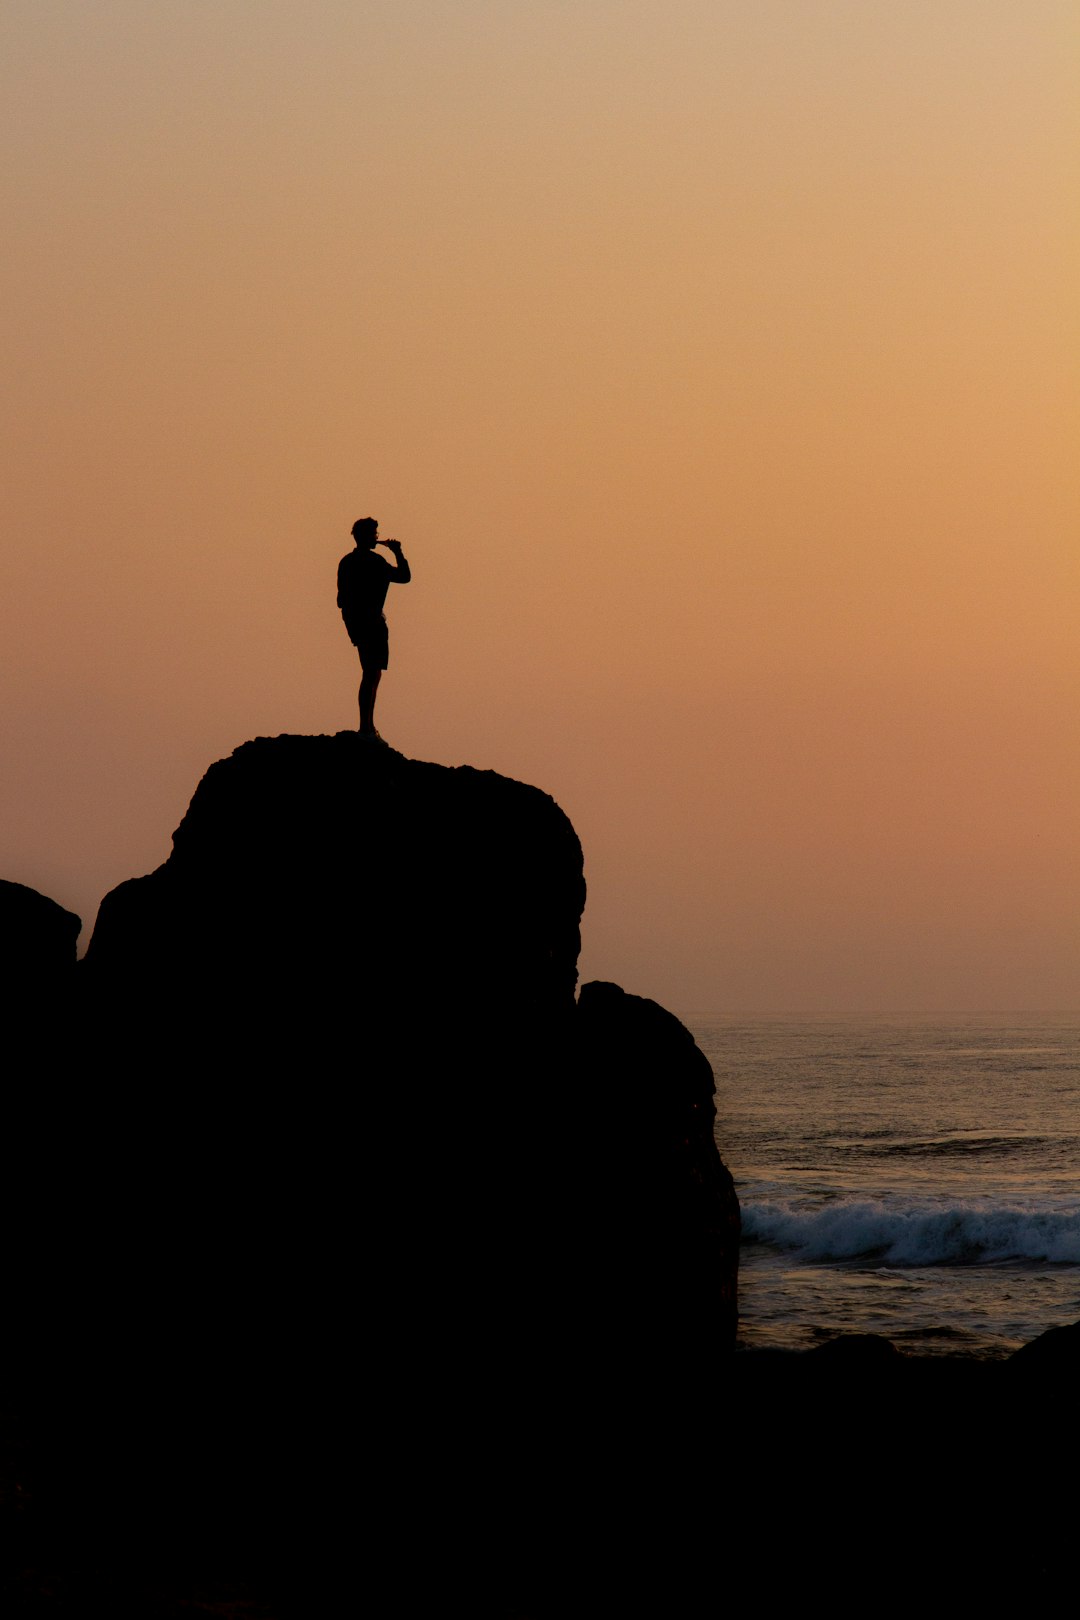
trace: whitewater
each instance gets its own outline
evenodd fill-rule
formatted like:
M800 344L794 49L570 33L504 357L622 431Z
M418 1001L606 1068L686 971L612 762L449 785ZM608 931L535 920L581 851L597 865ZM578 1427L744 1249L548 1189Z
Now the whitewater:
M1046 1329L1080 1319L1080 1014L979 1015L746 1018L700 1015L685 1018L717 1076L717 1144L735 1179L744 1218L740 1276L740 1346L806 1349L840 1332L879 1332L909 1353L1001 1358Z

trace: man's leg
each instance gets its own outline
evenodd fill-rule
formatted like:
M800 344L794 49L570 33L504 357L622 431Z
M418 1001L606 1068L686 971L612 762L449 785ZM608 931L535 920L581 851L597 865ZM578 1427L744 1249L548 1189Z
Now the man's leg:
M382 672L380 667L362 667L362 679L358 693L360 722L359 728L360 734L373 734L375 729L373 716L376 696Z

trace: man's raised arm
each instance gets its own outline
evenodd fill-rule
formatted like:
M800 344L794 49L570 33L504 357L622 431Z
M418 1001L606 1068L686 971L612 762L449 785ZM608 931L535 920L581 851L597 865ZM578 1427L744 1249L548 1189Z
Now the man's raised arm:
M389 539L381 543L393 552L396 566L392 571L391 582L396 583L409 583L412 577L409 563L402 553L401 544L395 539Z

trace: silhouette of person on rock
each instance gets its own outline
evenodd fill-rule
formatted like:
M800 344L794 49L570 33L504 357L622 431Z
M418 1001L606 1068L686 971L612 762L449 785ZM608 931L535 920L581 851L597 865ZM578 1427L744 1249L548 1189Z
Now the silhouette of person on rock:
M376 696L382 673L388 667L388 629L383 611L387 590L391 583L407 584L411 579L411 569L396 539L378 540L378 522L370 517L355 521L351 530L357 548L340 559L337 576L337 600L349 637L358 650L362 671L359 693L360 734L378 739L373 717ZM395 564L391 564L373 549L380 544L384 545L394 554Z

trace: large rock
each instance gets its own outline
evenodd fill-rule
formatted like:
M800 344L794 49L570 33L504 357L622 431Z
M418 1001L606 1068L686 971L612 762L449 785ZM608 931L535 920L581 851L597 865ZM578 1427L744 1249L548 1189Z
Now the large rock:
M98 1099L107 1138L125 1145L118 1173L99 1190L113 1249L144 1272L152 1244L155 1275L172 1280L228 1333L187 1347L190 1365L249 1392L258 1382L253 1342L271 1379L297 1339L319 1344L331 1389L350 1358L358 1289L381 1326L367 1353L385 1356L395 1381L429 1353L431 1331L453 1314L464 1336L520 1313L539 1245L543 1144L567 1064L560 1060L572 1021L583 885L581 847L567 818L546 794L493 773L417 762L354 734L254 740L210 768L196 791L165 865L106 896L83 967L88 1020L110 1084ZM142 1308L169 1319L174 1288L143 1294ZM187 1339L190 1321L171 1321L169 1340Z
M235 1474L261 1503L317 1435L339 1449L343 1470L361 1443L390 1482L412 1456L472 1457L477 1501L458 1501L459 1515L489 1516L603 1410L620 1429L628 1403L683 1422L686 1380L701 1382L734 1337L739 1207L712 1140L712 1071L686 1030L662 1008L601 983L575 995L584 880L580 845L568 819L546 793L490 772L423 763L350 733L254 740L210 768L196 791L165 865L106 896L81 973L88 1033L100 1075L84 1124L93 1148L78 1312L100 1324L95 1372L146 1415L157 1452L268 1458L263 1425L272 1409L275 1467Z

